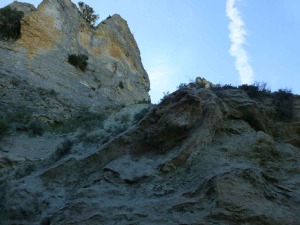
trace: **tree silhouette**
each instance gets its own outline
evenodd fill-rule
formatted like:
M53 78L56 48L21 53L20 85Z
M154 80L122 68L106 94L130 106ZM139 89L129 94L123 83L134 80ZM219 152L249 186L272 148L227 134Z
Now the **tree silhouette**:
M79 6L79 10L81 13L83 17L89 24L89 26L90 24L93 28L95 24L99 18L99 15L97 14L95 14L94 9L88 5L82 2L80 2L78 4Z

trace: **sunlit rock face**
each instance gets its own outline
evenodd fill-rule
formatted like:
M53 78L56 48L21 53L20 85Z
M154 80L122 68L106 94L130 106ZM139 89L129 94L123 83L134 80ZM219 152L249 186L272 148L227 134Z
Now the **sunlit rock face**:
M123 106L130 105L140 102L150 102L149 94L150 84L148 76L142 65L139 49L135 40L128 27L127 22L118 15L114 15L100 23L97 27L93 28L82 18L75 4L68 0L45 0L35 10L32 5L15 2L11 4L12 8L24 11L26 15L21 22L21 38L14 43L0 42L0 65L1 87L6 94L3 98L8 102L17 101L39 111L40 116L56 120L60 117L64 118L68 116L74 108L85 106L96 109L114 106ZM68 63L68 57L72 54L83 54L89 57L87 71L83 72ZM41 95L36 94L36 88L45 93ZM18 82L19 88L9 84ZM47 95L50 90L55 96ZM60 100L55 99L60 95Z

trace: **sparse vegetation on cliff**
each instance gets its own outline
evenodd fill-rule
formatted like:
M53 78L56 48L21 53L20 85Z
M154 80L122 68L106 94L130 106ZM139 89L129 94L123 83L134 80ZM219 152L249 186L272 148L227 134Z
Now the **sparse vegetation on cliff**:
M138 122L145 117L145 115L149 112L149 108L145 108L138 113L134 115L134 118L135 122Z
M95 14L94 9L88 5L82 2L78 2L79 10L81 13L83 17L87 22L87 23L93 27L95 26L95 24L99 18L99 15L97 14Z
M71 54L70 56L69 54L68 61L69 63L82 71L85 72L88 65L87 59L88 61L88 56L84 55L85 54L81 54L75 55L77 54Z
M124 84L121 80L119 83L119 87L120 89L124 89Z
M241 85L237 88L244 90L250 98L258 98L266 95L272 92L271 91L267 86L267 83L263 82L264 83L260 83L256 82L256 83L250 85L246 84Z
M272 92L271 90L265 82L256 82L253 84L245 84L238 86L234 86L230 84L221 85L219 84L213 85L215 84L210 84L210 89L218 95L222 95L223 90L241 90L245 92L250 98L256 101L260 101L266 98L270 98L272 101L276 112L276 116L278 120L285 121L290 121L293 117L293 92L289 89L280 89L276 92ZM198 89L200 88L204 88L203 82L197 83L198 77L195 82L191 82L187 84L183 83L178 86L178 89L189 88L194 88ZM169 93L164 93L164 98L160 101L162 101L168 97Z
M0 118L0 140L1 138L1 137L5 135L8 130L9 126L7 120L4 118Z
M55 152L55 155L56 159L59 159L67 155L71 152L74 142L68 139L65 140L65 141L60 144L57 148Z
M99 128L103 127L103 123L107 116L106 112L91 112L88 108L84 107L82 107L69 119L64 121L60 123L49 125L47 129L51 131L58 132L62 132L64 133L76 131L78 128L82 128L86 130L90 130L95 127Z
M7 41L11 39L15 40L19 38L20 38L21 34L20 32L21 28L21 24L20 22L24 15L24 13L20 11L15 10L8 6L4 7L5 8L0 9L0 40Z
M278 118L282 120L291 120L293 116L293 95L290 89L279 89L278 91L274 92L274 96L273 103L274 103Z
M44 129L43 124L37 121L34 121L30 123L29 126L29 134L31 137L38 136L42 136L44 133Z

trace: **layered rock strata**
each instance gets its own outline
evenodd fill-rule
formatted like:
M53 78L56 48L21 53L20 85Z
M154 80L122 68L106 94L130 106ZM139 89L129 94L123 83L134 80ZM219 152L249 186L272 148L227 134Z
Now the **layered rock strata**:
M9 178L5 188L0 217L4 224L100 224L243 224L284 224L295 225L299 224L300 196L300 179L299 175L300 155L299 142L300 138L299 121L282 122L275 119L273 106L251 99L241 90L214 90L206 88L184 87L164 98L159 105L153 107L141 121L105 144L85 153L74 152L58 160L47 158L35 163L33 169L14 179L14 165L6 174Z

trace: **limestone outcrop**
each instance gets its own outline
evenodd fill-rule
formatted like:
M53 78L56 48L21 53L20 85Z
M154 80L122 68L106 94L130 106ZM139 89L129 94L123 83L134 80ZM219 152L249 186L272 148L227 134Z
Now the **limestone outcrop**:
M11 4L12 8L24 11L26 15L21 22L21 38L15 42L0 42L0 77L1 107L11 108L22 105L36 112L36 117L52 121L68 118L73 111L81 107L88 107L95 110L112 107L131 105L140 102L150 102L149 92L150 86L149 78L143 67L138 46L125 20L118 15L114 15L101 22L96 28L91 28L81 16L76 6L69 0L45 0L35 9L29 4L15 2ZM68 56L72 54L83 54L88 56L88 67L85 73L77 69L68 63Z

